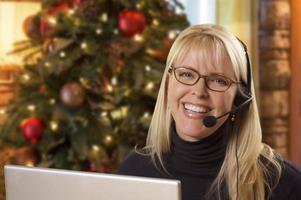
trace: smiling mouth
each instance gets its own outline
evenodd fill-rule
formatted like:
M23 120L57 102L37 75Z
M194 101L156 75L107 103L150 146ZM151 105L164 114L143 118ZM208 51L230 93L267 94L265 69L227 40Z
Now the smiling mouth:
M211 111L211 109L207 107L203 106L196 105L188 103L183 103L184 109L189 112L204 114L205 114Z

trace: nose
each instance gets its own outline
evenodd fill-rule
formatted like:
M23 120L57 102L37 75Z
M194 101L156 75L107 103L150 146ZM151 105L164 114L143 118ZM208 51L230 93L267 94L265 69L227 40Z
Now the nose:
M197 83L192 86L192 94L197 96L199 98L207 98L208 96L208 88L206 87L205 80L204 78L200 78Z

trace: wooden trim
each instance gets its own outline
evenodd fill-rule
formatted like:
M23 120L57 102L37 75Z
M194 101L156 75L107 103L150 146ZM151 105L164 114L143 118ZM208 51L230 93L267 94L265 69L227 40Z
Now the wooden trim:
M289 159L293 161L296 165L301 166L301 100L300 95L301 89L300 85L301 81L301 38L300 39L301 33L301 0L291 0L291 24L292 22L291 31L291 73L290 96L290 110L289 119L290 117L289 126Z

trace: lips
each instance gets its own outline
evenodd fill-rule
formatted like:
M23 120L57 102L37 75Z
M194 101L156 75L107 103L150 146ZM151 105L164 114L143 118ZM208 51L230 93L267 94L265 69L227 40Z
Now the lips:
M197 105L189 103L185 103L183 104L185 109L192 112L202 113L206 113L210 111L211 109L208 107L203 106L199 105Z
M205 117L212 109L209 107L204 105L188 103L183 103L184 113L188 118L193 118L200 119Z

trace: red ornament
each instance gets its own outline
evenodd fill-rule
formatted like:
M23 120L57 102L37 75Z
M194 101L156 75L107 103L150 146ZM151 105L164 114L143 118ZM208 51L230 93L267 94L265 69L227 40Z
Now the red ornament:
M56 13L65 12L69 10L69 8L70 8L68 3L67 2L63 2L59 4L56 4L43 10L43 16L40 22L40 33L42 37L42 38L46 39L49 35L49 33L53 31L54 28L53 27L47 20L47 18L52 17L56 17L54 16L58 14Z
M40 85L39 90L39 92L44 93L46 92L46 87L43 83L43 85Z
M98 172L97 167L94 163L90 163L87 170L89 172L97 172L97 170Z
M30 16L28 16L24 21L22 26L23 30L23 31L26 35L28 37L32 39L35 39L40 37L39 28L39 22L40 24L39 18L33 15Z
M45 126L43 122L40 118L33 117L25 120L21 125L22 131L25 138L28 142L32 144L36 144L41 140L43 131L45 130Z
M125 10L119 13L118 26L121 32L127 37L131 37L136 34L141 32L144 29L146 22L145 16L141 12L134 10Z
M47 8L44 10L48 15L52 15L53 16L60 12L66 12L70 8L68 3L66 2L61 2L63 3L56 4L52 6Z

